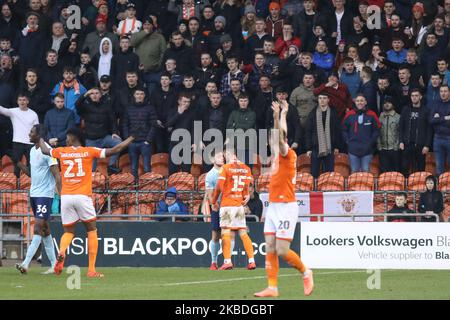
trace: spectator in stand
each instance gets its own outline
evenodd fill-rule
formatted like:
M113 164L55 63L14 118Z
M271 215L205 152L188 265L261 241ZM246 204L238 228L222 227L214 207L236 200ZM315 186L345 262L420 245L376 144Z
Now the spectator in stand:
M406 176L408 176L411 168L411 172L421 171L425 171L425 155L429 152L432 142L433 135L432 131L432 127L429 123L429 118L430 110L423 104L422 94L419 89L412 89L410 97L411 102L403 108L399 125L399 148L402 152L401 163L401 172Z
M336 47L342 39L346 40L352 32L353 28L353 15L350 10L345 8L346 0L333 0L334 9L328 14L327 20L328 24L328 30L330 30L331 36L333 40ZM329 48L333 51L336 50L333 48Z
M29 108L29 98L23 94L19 94L17 101L18 107L10 109L0 106L0 114L10 118L12 123L13 133L12 160L15 166L14 173L18 179L20 176L20 169L16 166L21 160L24 155L27 161L27 167L29 167L30 159L30 150L33 145L29 139L28 134L33 126L39 123L38 116L34 111Z
M316 178L318 178L320 165L322 164L323 172L332 172L334 169L334 156L339 153L339 150L341 142L340 122L335 109L329 107L330 99L326 93L321 93L318 97L318 106L311 111L306 121L305 136L307 154L311 159L311 174Z
M282 32L284 24L284 19L281 15L281 8L278 2L271 2L269 6L270 15L266 17L266 30L269 35L274 38L278 38L278 37L282 36Z
M63 93L56 93L54 100L54 108L51 109L46 113L44 123L45 136L45 140L53 147L62 147L66 146L66 134L69 129L75 127L75 119L74 112L65 108L64 97Z
M340 119L343 119L346 113L352 109L352 99L348 89L346 85L340 82L339 83L339 78L337 73L332 73L328 78L328 82L320 85L318 88L314 89L314 94L317 95L321 93L327 93L330 100L330 106L334 107L336 110Z
M99 79L104 75L111 76L113 53L112 42L106 37L101 40L100 46L99 53L94 56L92 64L96 68L98 79Z
M144 20L142 29L140 32L132 34L131 41L131 46L135 48L135 52L139 56L140 64L140 69L144 70L143 80L147 85L150 94L159 81L159 71L162 66L162 61L164 53L167 49L166 40L160 33L156 32L153 20L149 15Z
M387 57L388 61L399 64L403 64L406 60L407 51L404 47L404 43L402 39L400 38L393 38L392 43L392 49L391 49L387 51Z
M376 114L377 112L377 86L376 84L372 79L373 70L369 68L371 67L363 66L361 73L360 71L361 82L362 80L359 90L359 92L363 94L366 98L369 109L373 110Z
M116 114L121 118L127 107L132 103L133 99L133 93L138 87L142 87L139 81L138 71L128 71L126 74L126 86L120 88L118 92L118 105L116 110Z
M76 103L76 109L81 118L84 120L85 128L84 128L86 139L86 146L101 148L112 148L119 144L122 140L118 134L117 121L113 108L107 101L103 100L100 90L97 88L93 88L85 93ZM117 166L118 158L119 154L110 156L108 166L108 174L120 173L120 169ZM96 161L94 161L92 169L94 173L96 169Z
M311 42L314 36L313 32L314 26L322 17L319 14L317 10L316 1L312 0L304 0L303 3L304 10L302 10L298 13L293 16L293 22L294 34L300 37L303 48L303 51L305 51L311 46Z
M70 40L67 36L65 32L63 23L59 22L54 22L52 26L52 33L51 37L48 38L48 42L46 45L46 50L53 49L58 55L60 51L64 51L70 44Z
M131 34L136 33L140 31L142 27L142 22L137 19L136 16L136 7L134 3L129 3L128 2L127 7L125 14L126 14L126 18L121 21L118 25L118 27L117 32L120 37L125 36L131 36Z
M439 73L435 72L431 74L430 80L427 87L426 102L426 106L431 110L432 106L433 106L441 100L440 95L440 88L443 83L442 84L442 79Z
M66 108L75 112L75 118L76 124L80 124L80 119L75 109L75 105L78 99L87 92L84 86L78 82L75 78L75 72L73 68L69 67L65 67L63 71L63 81L57 84L54 88L51 94L51 98L53 99L57 93L63 93L65 98L65 106Z
M182 21L186 21L193 17L199 18L201 15L201 9L204 7L201 5L199 5L200 1L188 0L177 1L175 0L169 0L168 7L168 11L176 15L177 15L177 20L179 24Z
M298 154L300 150L301 132L299 120L299 116L296 107L291 104L287 101L288 95L288 90L282 86L278 86L275 91L276 97L276 101L280 104L284 104L288 106L287 121L287 140L289 147L295 151ZM273 116L273 109L271 108L267 110L266 119L266 123L265 128L270 129L274 127Z
M450 71L448 68L449 64L445 57L440 57L437 61L437 71L441 77L442 79L442 83L445 84L450 85Z
M277 38L275 44L275 50L281 59L284 59L288 57L288 50L291 45L294 45L299 51L301 47L301 41L299 37L294 36L292 23L285 21L282 30L282 35L278 37Z
M46 54L46 63L42 66L38 70L40 77L39 81L44 87L47 92L48 93L57 83L61 81L63 69L62 65L59 61L58 55L56 51L51 48Z
M185 204L181 200L177 199L177 191L175 187L170 187L166 192L164 196L164 200L159 201L155 214L160 215L168 214L175 215L188 215L189 211ZM154 220L161 221L172 221L171 217L158 217ZM189 221L189 218L177 217L174 221Z
M239 105L239 110L233 110L229 116L228 121L226 127L228 129L237 130L241 129L245 132L251 129L256 130L256 114L253 110L249 109L250 100L248 95L244 93L241 93L238 99ZM234 144L240 159L251 168L253 164L254 155L249 152L255 148L249 146L253 142L249 139L245 139L245 146L239 145L237 142L236 138ZM257 141L252 141L255 143Z
M236 57L241 64L242 59L240 50L233 44L235 43L231 36L228 34L224 34L220 39L220 46L218 50L216 52L215 61L221 69L226 69L226 65L227 59L231 57Z
M403 215L402 214L410 214L415 213L415 211L410 209L407 204L407 194L403 192L400 192L395 195L395 204L393 208L388 211L389 214L399 214L401 215L390 215L387 217L387 221L390 222L416 222L416 217Z
M430 33L426 35L426 39L425 44L423 48L420 53L420 61L425 71L424 79L424 83L428 83L430 73L435 71L438 59L443 55L442 49L438 45L438 40L436 34Z
M176 61L177 69L180 74L191 72L196 64L195 57L193 49L185 44L185 40L183 36L180 32L176 31L172 33L169 48L165 52L161 61L165 62L169 59L172 59Z
M42 64L44 56L44 45L46 36L47 36L41 28L39 23L40 23L39 15L34 12L31 12L27 14L25 29L24 27L19 34L18 49L18 54L19 52L21 67L22 65L24 71L30 68L39 68Z
M318 66L320 68L328 75L331 71L334 65L334 55L328 51L328 49L327 44L325 40L319 40L316 45L314 54L313 55L313 60L314 64Z
M450 89L448 85L441 85L440 90L441 101L435 104L432 108L430 114L430 122L434 130L434 138L433 145L436 161L436 174L438 175L442 174L445 170L446 163L449 163L450 151Z
M133 50L130 46L131 42L129 36L122 36L119 43L120 49L118 53L113 56L111 63L111 76L114 81L114 88L120 88L126 85L126 71L135 71L139 70L140 62L139 57Z
M82 52L80 55L80 65L76 66L75 71L79 80L87 90L89 90L96 86L97 86L99 78L97 72L96 67L93 66L90 56L88 52Z
M99 53L100 44L103 38L107 38L111 41L112 45L111 47L117 49L119 46L117 36L113 33L108 31L106 24L106 19L99 16L95 21L96 30L88 34L87 35L84 41L84 44L82 48L83 52L87 49L91 57L92 58Z
M160 78L160 86L154 90L150 99L150 105L155 108L156 116L156 125L154 128L154 139L156 151L158 153L168 153L168 146L169 136L167 130L167 120L169 115L175 111L177 100L177 94L175 90L171 85L171 78L169 73L163 73Z
M437 190L438 185L437 180L432 174L426 178L426 191L420 194L420 197L417 211L420 213L431 214L438 214L440 221L443 221L443 216L442 214L444 210L443 196L441 192ZM421 216L421 222L438 222L434 216Z
M257 216L259 222L261 220L263 209L263 204L261 200L257 191L255 190L254 183L250 183L249 186L249 194L250 198L246 205L244 207L244 211L247 217L248 216L250 215ZM257 221L254 218L246 217L246 221L249 222L253 222Z
M208 53L208 46L207 37L200 32L200 20L196 17L191 17L188 22L188 30L185 35L185 39L191 43L192 48L194 52L194 56L195 66L197 66L201 56L204 53Z
M151 171L151 162L152 142L153 144L157 117L154 106L151 106L146 103L146 94L145 89L139 89L139 88L134 91L134 103L129 106L125 111L122 123L124 136L125 139L133 135L135 139L128 147L132 173L137 180L138 178L139 158L141 154L143 158L144 172L146 173Z
M214 29L208 33L208 41L210 53L212 56L216 56L216 51L220 48L221 44L221 37L225 35L226 34L225 29L227 23L225 17L224 17L220 15L214 18Z
M21 88L20 93L28 95L30 108L37 113L39 119L39 123L43 123L46 112L51 108L51 106L48 100L48 92L39 81L37 71L34 69L28 69L26 73L25 81L25 85Z
M256 124L258 129L262 129L265 128L266 120L266 116L268 112L271 107L271 105L275 98L275 93L271 84L271 78L267 75L262 75L259 80L259 86L258 91L255 93L255 97L253 101L253 109L256 114Z
M241 81L242 82L244 82L244 77L248 77L248 75L244 75L244 74L239 68L239 62L237 57L231 57L226 60L228 69L228 72L223 75L222 78L220 88L220 93L225 96L226 95L230 93L231 91L230 83L232 79L237 79Z
M257 17L255 20L255 27L254 25L255 30L253 34L249 35L246 42L244 53L244 63L249 64L252 60L252 59L256 53L263 53L264 41L271 37L265 32L266 26L265 22L263 18Z
M387 97L384 101L383 112L380 114L379 119L381 124L380 135L378 139L378 148L380 160L380 169L382 173L393 171L400 172L400 160L401 162L399 147L399 131L400 115L394 111L393 98Z
M360 94L355 98L355 110L348 111L343 121L342 129L343 139L348 147L348 152L350 163L352 173L357 172L369 172L371 161L376 148L376 143L380 133L380 129L381 125L377 116L375 113L367 108L367 102L364 96Z
M196 86L202 89L206 86L208 82L212 81L216 83L216 84L220 82L220 70L214 66L212 56L207 52L201 54L200 61L200 67L195 70L194 74L196 81Z
M256 53L254 59L254 63L246 68L244 71L249 74L248 81L248 89L253 93L257 91L259 85L259 81L260 77L264 74L271 75L273 71L272 66L267 64L266 63L263 53Z
M416 88L420 88L419 84L411 78L411 73L408 67L404 66L399 68L398 73L398 81L395 82L393 88L393 93L396 105L395 105L397 113L401 113L403 106L409 104L410 98L411 90Z
M195 152L197 147L200 147L199 142L194 141L194 131L195 109L190 106L190 95L182 93L180 93L178 98L177 107L177 112L174 112L168 115L167 124L168 131L170 135L169 156L169 175L179 171L180 168L182 172L190 172L192 156L191 150ZM176 147L180 141L180 136L171 136L178 129L186 129L190 134L190 141L182 141L190 147L181 149L181 154L180 152L179 145L177 149Z
M349 91L352 98L353 100L360 91L360 88L362 84L362 83L359 72L356 70L353 59L349 57L348 57L344 59L343 63L344 67L342 72L340 76L340 81L346 85Z

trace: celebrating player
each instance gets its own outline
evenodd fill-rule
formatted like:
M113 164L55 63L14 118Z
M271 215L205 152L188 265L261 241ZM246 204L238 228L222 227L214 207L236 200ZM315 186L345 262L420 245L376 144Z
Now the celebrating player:
M30 201L33 213L35 218L34 233L32 240L27 252L25 260L20 264L16 264L16 269L23 274L27 274L30 262L42 241L52 267L42 274L50 274L54 273L53 268L56 264L56 260L53 241L48 222L51 212L53 199L56 185L59 194L61 191L61 180L57 160L43 154L39 146L41 135L41 126L38 124L32 127L29 134L30 142L34 143L34 147L30 150L30 169L19 162L18 166L26 175L31 176Z
M91 147L83 147L84 139L81 129L75 128L67 130L66 139L67 147L63 147L52 149L47 147L43 139L40 140L40 146L43 153L51 156L60 160L62 177L61 206L61 217L65 232L61 238L60 245L60 249L54 270L57 275L61 274L64 264L66 250L74 237L76 223L81 220L85 226L88 237L88 244L89 264L87 276L91 278L96 278L103 277L103 274L96 272L95 265L98 248L98 241L96 223L96 214L91 197L92 193L92 166L94 158L104 158L120 152L130 144L134 139L132 136L114 147L107 149L103 149Z
M286 117L288 110L288 105L286 101L272 102L275 134L278 129L278 135L275 139L272 135L271 145L274 158L269 186L269 204L266 215L264 227L265 240L266 244L266 272L268 279L268 287L262 291L254 294L257 297L275 297L279 296L277 284L278 280L279 262L278 256L282 257L287 263L297 269L303 274L304 287L304 294L308 296L312 293L314 287L313 280L313 273L302 262L300 258L294 251L290 249L290 243L293 239L298 217L298 210L295 196L296 168L296 153L287 145L287 128ZM280 117L280 107L281 109L281 120Z
M222 242L222 248L224 259L224 263L219 270L229 270L233 268L231 260L231 231L239 230L238 231L248 257L248 262L247 269L252 270L256 268L252 242L247 233L247 229L245 215L244 207L250 199L249 190L249 185L252 180L251 169L247 166L239 161L234 150L228 149L225 154L227 163L220 169L218 182L211 201L213 211L217 211L219 207L217 203L220 194L222 194L220 210L220 223Z

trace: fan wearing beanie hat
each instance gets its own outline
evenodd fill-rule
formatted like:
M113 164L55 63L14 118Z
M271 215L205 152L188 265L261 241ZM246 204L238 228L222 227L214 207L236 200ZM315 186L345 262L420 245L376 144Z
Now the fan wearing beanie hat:
M131 3L128 3L127 6L126 15L126 19L123 20L119 23L117 31L119 35L119 36L128 35L139 32L142 28L142 22L136 19L136 11L135 4Z
M242 35L245 41L246 40L247 40L249 36L251 36L255 31L255 26L256 10L254 6L250 4L249 4L245 6L244 13L243 17L241 19L241 23Z
M220 23L222 24L222 28L223 30L226 26L226 18L223 16L217 16L214 20L214 22L215 24L219 22Z
M281 15L281 8L278 2L271 2L269 6L270 14L266 22L266 30L269 35L276 38L282 35L282 31L284 23L284 19Z

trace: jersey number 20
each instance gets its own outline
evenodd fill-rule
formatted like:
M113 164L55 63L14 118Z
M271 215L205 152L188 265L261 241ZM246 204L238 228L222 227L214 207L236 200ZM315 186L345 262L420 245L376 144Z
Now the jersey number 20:
M73 161L71 160L65 160L64 159L63 164L68 166L64 174L65 179L66 178L81 177L85 176L86 174L83 170L82 159L74 159ZM76 174L72 172L72 168L73 169L76 163L78 171L77 169L77 171Z

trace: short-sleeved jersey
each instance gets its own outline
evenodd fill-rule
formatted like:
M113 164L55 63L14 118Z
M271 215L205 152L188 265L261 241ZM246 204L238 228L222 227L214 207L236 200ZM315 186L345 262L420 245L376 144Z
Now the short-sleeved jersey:
M43 154L40 148L35 149L34 145L30 151L30 168L31 178L30 197L41 198L53 198L55 190L55 180L53 175L50 170L50 167L58 164L57 160L49 156Z
M94 158L104 158L107 150L93 147L61 147L59 148L51 149L50 153L52 157L59 159L61 165L62 195L83 195L92 196L92 166Z
M242 206L245 197L248 193L248 186L251 182L253 178L252 177L250 168L244 164L240 162L236 163L226 164L221 168L220 173L218 180L218 184L220 184L222 188L222 196L221 207L235 207Z
M274 162L273 160L271 170L271 175L269 185L269 202L283 202L283 203L296 201L295 193L296 175L296 169L297 155L293 150L289 148L286 156L284 158L280 153Z

